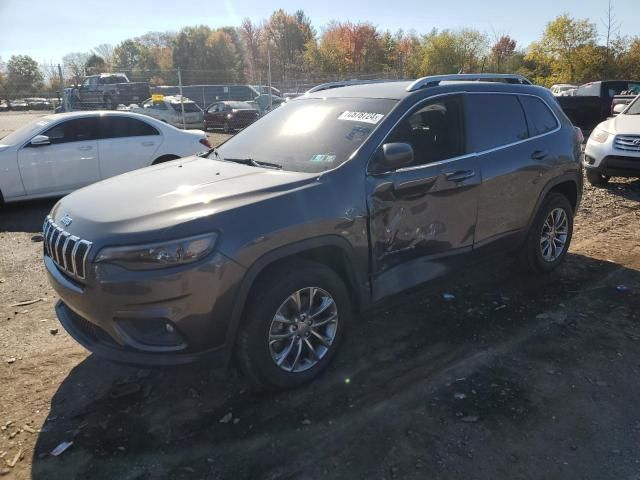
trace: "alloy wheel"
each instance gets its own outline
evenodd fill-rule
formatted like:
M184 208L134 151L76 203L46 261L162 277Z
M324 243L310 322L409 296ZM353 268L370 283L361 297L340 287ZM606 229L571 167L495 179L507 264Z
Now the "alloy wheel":
M328 292L318 287L306 287L293 293L281 304L271 322L268 341L271 358L279 368L287 372L294 373L305 371L315 366L329 351L336 337L339 318L336 302Z
M569 230L569 223L567 214L565 210L561 208L555 208L548 215L543 225L540 241L540 247L543 259L547 262L554 262L564 253L567 242Z

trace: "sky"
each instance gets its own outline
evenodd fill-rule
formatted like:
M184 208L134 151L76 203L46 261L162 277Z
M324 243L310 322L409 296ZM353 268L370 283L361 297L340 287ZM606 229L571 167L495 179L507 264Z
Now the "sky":
M524 47L539 38L547 23L560 14L567 13L577 18L587 18L596 23L600 32L604 30L601 20L606 14L608 0L536 0L532 2L513 0L455 0L451 1L415 0L375 0L361 1L327 0L306 2L283 0L273 3L262 0L109 0L37 0L0 0L0 57L5 63L12 54L28 54L39 62L58 63L65 54L78 51L85 52L100 44L107 43L115 45L125 39L141 35L149 31L176 31L185 26L204 24L213 28L227 25L238 26L245 16L257 22L268 17L277 7L289 12L303 9L319 32L331 20L369 21L383 30L411 29L424 34L432 29L471 27L484 31L492 38L506 33L517 40L519 47ZM613 0L615 14L620 25L620 33L624 35L640 35L640 0Z

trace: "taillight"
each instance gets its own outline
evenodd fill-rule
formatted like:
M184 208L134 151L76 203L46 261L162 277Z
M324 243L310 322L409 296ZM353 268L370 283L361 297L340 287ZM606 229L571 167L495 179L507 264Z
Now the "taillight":
M211 145L207 138L203 138L199 140L199 144L200 143L209 149L213 147Z

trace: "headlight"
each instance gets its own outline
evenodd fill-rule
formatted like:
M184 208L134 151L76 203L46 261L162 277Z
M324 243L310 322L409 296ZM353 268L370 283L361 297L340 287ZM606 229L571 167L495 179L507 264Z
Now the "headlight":
M234 116L230 113L226 115L227 120L228 119L230 119Z
M152 244L120 247L107 247L101 250L95 261L116 264L131 270L142 270L163 268L185 264L199 260L211 252L215 246L218 235L214 233L179 240Z
M590 136L590 140L592 140L599 143L605 143L607 140L610 134L607 132L599 128L595 128L597 129L594 129Z

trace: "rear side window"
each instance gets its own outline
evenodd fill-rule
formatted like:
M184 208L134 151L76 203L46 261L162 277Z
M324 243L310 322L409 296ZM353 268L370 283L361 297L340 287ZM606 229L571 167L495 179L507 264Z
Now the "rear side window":
M109 116L101 117L100 130L100 138L103 139L141 136L158 135L160 134L155 128L148 124L139 120L125 117Z
M195 103L191 102L185 102L181 105L180 103L171 103L172 108L177 112L182 112L182 106L184 106L184 112L187 113L194 113L199 112L201 111L199 107Z
M579 86L576 92L576 95L581 96L600 96L600 83L590 83Z
M520 99L525 111L528 123L530 136L536 136L544 134L554 130L558 127L557 120L546 104L538 98L530 96L520 96Z
M523 109L516 95L506 94L470 94L468 98L469 102L469 127L472 144L475 151L483 151L515 143L527 139L529 135Z
M56 144L72 142L95 140L97 137L98 128L97 123L97 118L82 118L65 121L51 128L42 134L49 137L51 144Z

